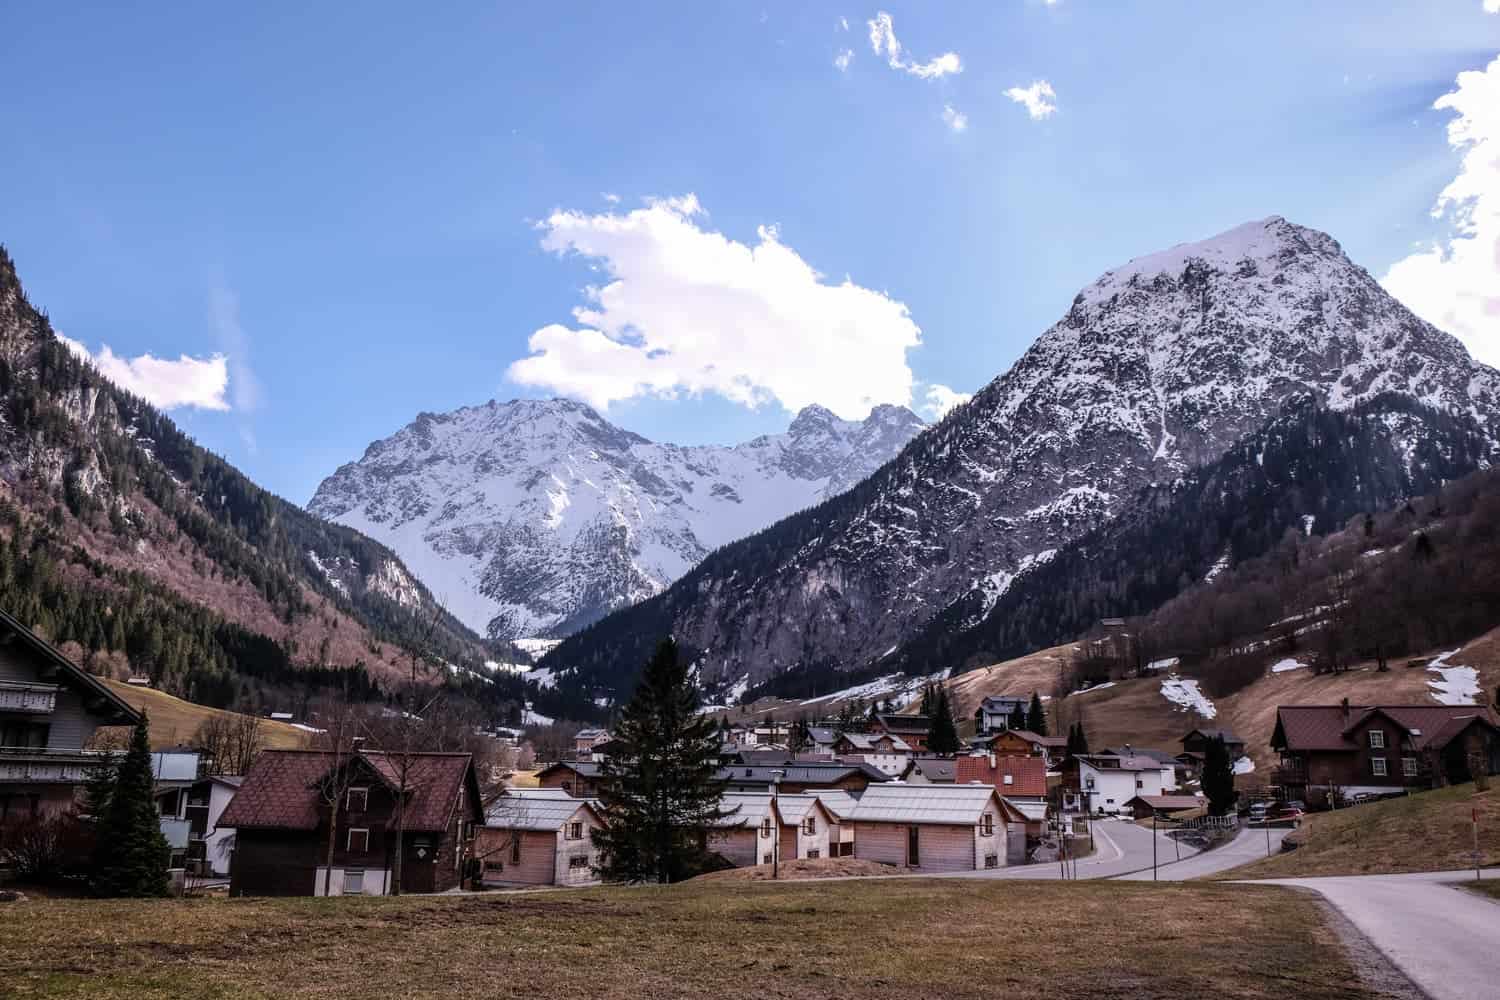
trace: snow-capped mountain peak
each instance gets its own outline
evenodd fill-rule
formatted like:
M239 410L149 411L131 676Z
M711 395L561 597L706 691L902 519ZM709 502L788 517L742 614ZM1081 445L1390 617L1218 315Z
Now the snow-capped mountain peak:
M852 486L900 450L924 426L914 413L901 407L879 406L864 421L845 421L819 405L797 413L788 431L732 447L659 444L613 425L587 405L569 399L494 401L441 414L423 413L396 434L370 445L360 460L342 467L320 485L308 509L359 529L389 544L452 612L472 627L503 637L564 634L616 608L655 594L712 550Z

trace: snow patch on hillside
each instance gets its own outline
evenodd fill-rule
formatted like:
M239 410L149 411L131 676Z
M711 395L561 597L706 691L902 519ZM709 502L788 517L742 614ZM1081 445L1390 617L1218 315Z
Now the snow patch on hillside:
M1282 673L1304 668L1305 665L1293 658L1287 658L1277 662L1270 668L1272 673Z
M1427 682L1435 700L1444 705L1457 706L1477 704L1481 692L1477 670L1471 667L1449 664L1449 659L1462 651L1456 648L1433 659L1428 666L1428 671L1438 674L1440 679Z
M1178 706L1179 710L1195 712L1204 719L1214 719L1217 714L1216 706L1200 689L1198 680L1179 677L1175 675L1161 681L1161 693L1168 701Z
M946 679L950 672L948 668L927 676L914 678L898 674L887 675L866 683L849 687L835 692L802 701L801 705L805 707L836 700L849 700L860 698L867 700L882 700L888 697L900 708L908 704L927 684Z

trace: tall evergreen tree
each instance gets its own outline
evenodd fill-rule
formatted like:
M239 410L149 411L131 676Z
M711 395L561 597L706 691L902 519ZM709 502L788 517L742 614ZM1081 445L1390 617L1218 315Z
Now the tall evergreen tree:
M959 753L960 742L951 708L951 703L946 689L939 687L934 696L935 706L928 741L928 749L933 753L946 755Z
M1027 716L1026 711L1018 702L1013 708L1008 721L1008 728L1015 730L1023 730L1027 728Z
M708 867L707 839L718 823L733 814L722 809L723 784L716 779L719 745L712 722L696 713L697 693L686 666L680 662L676 645L670 638L662 641L643 673L631 699L624 708L613 736L620 746L601 765L600 801L604 825L592 834L601 855L600 874L609 881L671 883L694 876Z
M1209 744L1206 750L1201 780L1202 788L1209 801L1211 815L1221 816L1233 809L1237 798L1230 755L1222 738L1216 736Z
M109 897L158 897L168 895L167 867L171 851L161 831L155 800L146 716L143 711L131 737L129 749L121 762L105 809L96 827L97 844L95 857L93 887L97 895Z
M1039 694L1034 690L1027 715L1026 728L1032 732L1042 736L1048 735L1048 725L1045 710Z
M920 714L929 718L933 716L936 707L934 693L934 685L930 682L925 685L924 684L920 707Z
M790 726L787 743L788 749L794 754L804 752L812 743L807 718L804 714L798 716Z

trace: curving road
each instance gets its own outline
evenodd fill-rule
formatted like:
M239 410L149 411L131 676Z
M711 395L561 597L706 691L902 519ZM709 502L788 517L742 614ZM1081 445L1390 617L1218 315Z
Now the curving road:
M1245 827L1232 841L1210 851L1196 852L1192 856L1160 868L1158 874L1160 880L1183 881L1211 875L1255 861L1280 851L1282 839L1290 832L1289 828L1270 827L1269 834L1265 827ZM1150 880L1153 873L1148 869L1116 877L1125 880Z
M1474 871L1266 880L1237 884L1280 885L1318 892L1333 905L1432 1000L1492 1000L1500 995L1500 903L1460 887L1459 883L1475 880ZM1500 869L1488 869L1485 878L1500 878Z

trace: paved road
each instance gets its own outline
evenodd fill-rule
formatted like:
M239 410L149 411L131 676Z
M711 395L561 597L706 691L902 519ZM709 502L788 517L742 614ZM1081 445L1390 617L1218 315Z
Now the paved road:
M1076 871L1078 879L1102 879L1118 877L1145 868L1145 877L1149 880L1152 861L1152 832L1129 821L1106 820L1093 823L1096 846L1095 854L1076 863ZM1054 862L963 873L943 877L990 879L1059 879L1063 877L1061 866ZM1157 833L1157 864L1164 866L1181 858L1188 859L1199 853L1194 847L1178 844L1163 833ZM1163 879L1171 867L1161 867Z
M1158 879L1170 881L1183 881L1214 874L1267 857L1268 843L1266 827L1246 827L1229 843L1205 852L1197 852L1192 856L1159 868ZM1269 832L1269 853L1279 853L1282 840L1291 829L1272 827ZM1151 880L1152 872L1149 869L1115 877L1125 880Z
M1413 982L1435 1000L1492 1000L1500 995L1500 903L1458 887L1456 883L1474 879L1473 870L1461 872L1271 880L1243 883L1294 886L1320 893L1339 910ZM1500 878L1500 869L1488 869L1485 878Z

